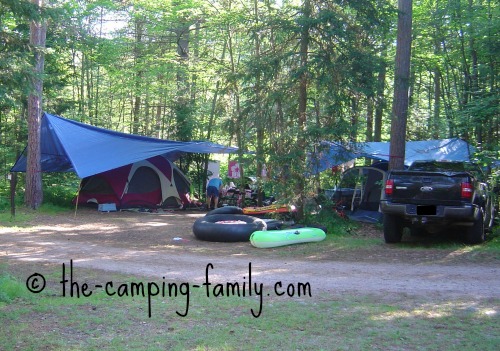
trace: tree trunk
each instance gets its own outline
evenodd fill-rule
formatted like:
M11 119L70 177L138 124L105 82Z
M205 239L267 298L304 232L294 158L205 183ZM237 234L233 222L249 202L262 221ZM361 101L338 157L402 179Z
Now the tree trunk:
M385 63L381 63L377 78L376 101L375 113L374 130L374 134L373 141L380 142L382 133L382 119L384 110L386 105L384 92L385 88L386 71L386 67Z
M86 63L87 57L86 59L86 54L82 52L81 57L80 79L79 90L80 95L79 98L78 102L79 108L79 118L80 122L87 122L84 120L85 112L85 103L84 105L85 97L85 69Z
M374 111L374 101L373 99L370 95L367 99L367 106L366 119L367 123L366 126L365 141L369 142L373 141L373 131Z
M469 35L469 47L471 67L470 72L471 73L470 80L470 101L477 99L478 94L480 91L479 83L478 60L478 53L476 47L475 40L477 36L474 23L476 21L469 21L467 30ZM484 127L480 120L479 122L476 117L474 120L476 138L476 142L480 145L484 144L483 143L483 135ZM474 8L473 0L469 0L468 3L467 14L467 18L473 18L475 9Z
M190 84L187 73L188 71L188 62L190 57L189 53L190 37L190 28L189 24L184 24L174 30L177 40L177 52L179 59L179 63L176 76L177 88L177 100L175 103L176 139L184 141L191 139L192 132L191 123L192 115L190 95Z
M37 209L42 203L43 199L41 171L40 129L42 112L42 97L43 83L42 76L44 69L44 51L46 36L46 25L41 19L40 22L32 21L30 25L30 43L33 47L34 53L34 68L31 91L28 98L28 136L27 159L26 182L25 202L27 206L33 209ZM31 0L40 10L43 4L43 0Z
M207 134L206 138L209 142L211 139L211 135L213 127L215 120L217 103L220 87L220 80L217 80L211 106L211 110L207 130ZM204 158L203 182L202 187L206 190L207 177L208 167L210 156L209 154L206 154ZM224 44L223 50L221 56L221 63L224 59L226 54L227 40Z
M358 133L359 111L358 112L359 100L359 96L355 95L351 97L351 104L350 119L351 125L350 136L350 140L357 143Z
M257 205L262 207L262 174L264 159L264 137L265 135L263 110L262 106L263 100L261 84L261 75L259 71L256 72L254 91L255 96L256 130L257 145L256 154L256 159L257 163L256 168L257 190ZM260 35L257 30L254 34L255 38L255 61L260 64ZM258 6L258 0L254 0L254 14L255 24L258 28L259 13Z
M140 116L142 100L141 98L142 90L142 85L144 73L143 69L141 66L143 58L142 57L142 44L144 27L144 23L142 19L135 19L135 38L134 59L134 63L137 69L134 86L134 97L132 113L133 114L132 121L132 126L131 130L133 134L138 134L139 132Z
M243 198L241 206L244 206L244 196L245 192L244 185L245 174L244 155L244 149L246 148L245 141L245 136L246 132L245 123L241 109L238 80L234 80L231 84L231 92L234 96L235 102L235 108L232 113L235 117L235 133L237 141L238 153L238 160L240 167L240 192L243 196ZM236 74L236 55L233 43L233 29L229 24L228 29L228 38L227 40L228 52L230 63L230 68L232 75Z
M393 102L391 128L390 152L389 169L404 169L407 116L408 117L409 98L408 94L409 90L411 47L412 21L412 0L398 0L398 30L395 69L394 96Z
M308 58L308 53L310 36L308 23L311 15L311 5L310 0L304 0L303 10L304 22L301 30L300 45L300 67L301 73L299 79L298 123L298 136L297 151L298 153L296 174L297 178L295 188L295 196L297 203L297 215L298 219L302 219L304 217L305 183L305 179L303 174L305 170L306 142L305 132L306 127L307 99L308 74L307 70Z
M441 73L438 65L436 65L434 71L433 79L434 87L434 105L432 123L432 127L431 134L434 139L439 139L440 135L439 130L439 124L441 109Z

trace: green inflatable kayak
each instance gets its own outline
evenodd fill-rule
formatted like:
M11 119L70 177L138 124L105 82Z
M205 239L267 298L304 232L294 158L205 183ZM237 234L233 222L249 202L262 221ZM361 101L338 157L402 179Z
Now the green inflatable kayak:
M316 242L324 240L326 238L326 234L322 229L309 227L305 227L303 228L297 228L282 230L256 231L251 234L250 241L252 245L258 248L270 248L294 244L312 242Z

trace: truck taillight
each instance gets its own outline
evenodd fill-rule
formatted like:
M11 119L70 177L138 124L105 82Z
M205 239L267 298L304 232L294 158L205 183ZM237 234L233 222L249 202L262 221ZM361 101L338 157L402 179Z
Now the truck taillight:
M473 190L472 184L466 182L462 182L464 183L461 183L461 197L465 199L470 199L472 198Z
M394 181L393 179L389 179L386 181L385 190L385 194L389 196L391 196L393 193Z

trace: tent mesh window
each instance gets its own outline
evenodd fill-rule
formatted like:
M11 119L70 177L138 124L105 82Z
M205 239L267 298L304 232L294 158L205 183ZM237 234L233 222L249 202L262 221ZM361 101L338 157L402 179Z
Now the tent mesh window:
M129 183L128 188L128 193L133 193L137 194L157 191L161 189L161 185L160 180L156 172L151 168L142 166L138 168L135 172L132 178Z
M112 188L108 182L104 178L97 176L91 176L82 180L81 192L86 192L96 194L113 194L114 192Z

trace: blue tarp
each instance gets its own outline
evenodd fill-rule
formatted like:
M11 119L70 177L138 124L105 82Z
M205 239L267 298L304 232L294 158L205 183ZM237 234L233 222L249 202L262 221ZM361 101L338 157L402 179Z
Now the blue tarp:
M198 141L185 142L165 140L118 132L89 125L46 113L43 113L41 124L41 172L68 172L73 171L81 178L107 171L119 167L150 158L159 155L163 155L170 160L175 160L183 153L235 153L238 149L234 147L228 147L210 142ZM26 172L26 156L24 152L10 171L17 172Z
M376 142L354 143L345 145L335 142L323 141L317 148L316 153L312 155L311 159L313 175L354 159L364 157L377 160L388 161L389 159L390 142ZM449 139L418 141L410 141L406 142L405 157L405 165L409 166L413 162L417 160L435 160L466 161L470 160L470 155L476 150L463 140L456 138Z

